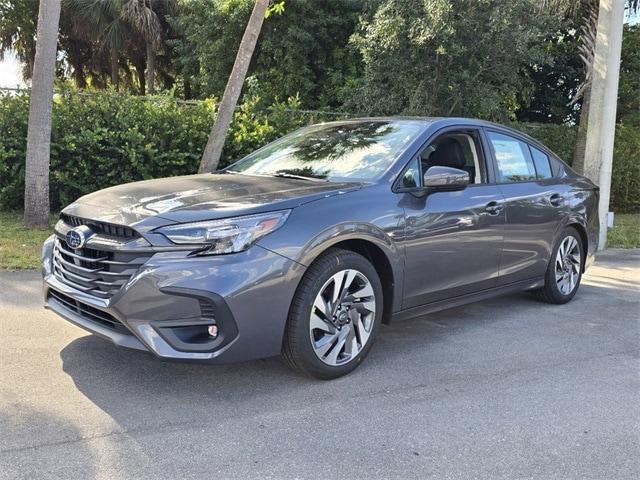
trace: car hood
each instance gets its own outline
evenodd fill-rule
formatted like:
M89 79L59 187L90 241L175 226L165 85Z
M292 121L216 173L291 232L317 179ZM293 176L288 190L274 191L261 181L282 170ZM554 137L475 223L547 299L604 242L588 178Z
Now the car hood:
M307 202L359 188L358 183L335 183L300 179L224 173L182 176L129 183L101 190L83 197L64 209L64 213L105 222L139 227L144 226L154 227L160 224L206 220L280 209L293 208Z

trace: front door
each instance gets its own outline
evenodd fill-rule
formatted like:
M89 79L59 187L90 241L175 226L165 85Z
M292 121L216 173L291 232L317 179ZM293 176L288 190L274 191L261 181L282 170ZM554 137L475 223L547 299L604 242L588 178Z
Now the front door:
M432 166L440 165L463 169L470 173L472 183L463 190L435 192L421 197L406 192L401 200L406 220L405 235L405 271L403 308L410 308L461 295L467 294L497 286L505 220L504 199L499 186L486 184L486 164L479 132L473 129L447 132L439 136L424 149L413 167L421 172Z

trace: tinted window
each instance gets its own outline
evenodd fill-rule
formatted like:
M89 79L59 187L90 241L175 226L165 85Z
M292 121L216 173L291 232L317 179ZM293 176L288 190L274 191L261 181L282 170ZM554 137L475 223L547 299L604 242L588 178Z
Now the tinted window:
M527 144L513 137L506 135L493 132L487 132L494 149L499 173L499 182L504 183L519 182L532 180L536 180L536 171Z
M336 181L362 181L371 180L384 172L407 146L424 128L424 124L410 121L369 121L319 125L302 129L280 139L253 153L231 166L229 171L257 175L292 175Z
M430 166L447 166L464 170L468 172L472 183L481 183L479 163L483 160L481 156L482 152L473 136L466 133L448 133L439 137L420 153L423 173L427 171Z
M549 158L546 154L532 146L530 148L535 166L536 171L538 179L550 178L553 176L552 173Z

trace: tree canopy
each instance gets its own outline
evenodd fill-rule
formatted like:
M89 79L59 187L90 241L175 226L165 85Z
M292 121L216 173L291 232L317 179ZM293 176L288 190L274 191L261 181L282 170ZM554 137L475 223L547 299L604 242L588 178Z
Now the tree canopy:
M624 123L628 123L640 128L640 24L626 25L624 32L621 59L621 66L619 86L617 113L618 120Z
M330 107L337 108L340 103L336 95L351 76L356 76L360 65L357 52L347 46L358 21L358 16L364 7L364 0L328 0L320 2L313 0L287 1L281 15L272 15L265 21L250 70L251 84L270 100L282 99L299 94L308 108ZM253 4L253 0L195 0L180 4L180 14L174 17L172 23L180 33L180 37L170 42L182 72L197 96L219 95L224 88L234 60L232 53L236 50Z
M579 53L580 27L588 0L541 2L534 0L345 0L271 0L281 8L266 19L248 72L244 93L267 104L297 96L302 108L333 110L359 114L465 115L492 119L577 124L581 102L570 104L585 76ZM187 99L221 97L254 1L242 0L63 0L59 40L58 81L89 89L115 88L134 93L148 93L149 70L153 68L154 87ZM35 22L38 4L30 0L0 0L0 51L15 50L29 78L35 50ZM640 51L638 25L627 25L623 47L618 118L631 118L639 109Z
M545 35L559 27L557 20L540 9L537 2L530 0L515 0L508 2L497 0L478 0L471 2L464 0L387 0L381 4L372 17L362 21L353 39L362 56L365 65L364 74L353 98L354 106L358 111L371 110L377 114L455 115L502 119L511 118L522 105L526 105L534 87L528 71L532 65L545 65L551 61L549 51L545 47Z

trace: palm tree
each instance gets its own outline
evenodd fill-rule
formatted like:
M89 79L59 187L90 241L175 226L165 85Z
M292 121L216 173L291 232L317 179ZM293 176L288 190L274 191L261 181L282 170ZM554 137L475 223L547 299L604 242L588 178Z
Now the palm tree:
M575 95L569 104L573 104L582 99L582 102L572 165L577 172L584 173L584 163L587 135L592 71L595 52L599 5L599 0L582 0L584 12L582 20L580 39L578 47L580 57L583 63L584 71L584 78Z
M23 77L28 79L32 76L36 47L35 35L37 26L38 8L38 3L33 1L23 0L6 1L0 0L0 60L3 60L3 56L6 51L15 51L17 58L23 66Z
M99 47L99 51L108 55L111 83L117 90L119 82L119 56L124 47L127 25L122 18L122 0L65 0L65 12L69 12L74 19L85 28L77 29L81 35L86 34L88 40L95 42Z
M124 53L129 53L138 72L141 93L145 93L145 83L152 93L155 85L156 65L156 54L162 44L162 23L155 9L159 9L166 13L175 0L167 0L155 3L151 0L65 0L65 9L74 20L77 26L75 30L80 38L94 43L100 52L106 52L109 58L111 82L117 89L119 82L121 65L119 60ZM141 74L139 60L143 55L146 59L146 80Z
M146 50L146 80L147 92L152 94L155 90L156 54L162 43L162 30L160 20L157 15L150 0L129 0L123 5L122 12L122 17L133 29L137 33L144 39Z
M584 67L584 76L583 80L570 104L582 101L572 167L579 173L584 174L584 165L589 117L589 108L591 92L591 84L597 37L597 29L600 0L546 0L544 6L557 12L561 12L570 14L577 9L583 11L582 24L580 28L578 51ZM626 6L629 11L637 12L640 7L640 0L626 0Z
M90 85L96 88L107 88L108 80L111 76L111 57L108 51L101 47L96 40L94 29L77 10L72 9L70 0L62 0L62 9L59 30L59 48L64 52L65 62L70 66L71 73L77 87L83 89Z
M31 228L38 227L47 228L49 223L49 169L52 99L54 81L57 46L58 27L61 7L60 0L40 0L37 29L37 39L32 80L27 137L25 178L24 219L25 226Z
M262 25L269 6L269 0L256 0L253 10L248 22L239 47L238 52L219 107L213 127L211 131L200 163L199 172L210 172L215 170L218 166L227 133L232 120L234 111L237 104Z
M590 34L594 40L592 49L581 49L581 57L586 66L585 82L589 89L587 105L583 105L583 109L589 109L585 116L581 114L581 122L586 121L588 126L580 125L587 132L584 136L584 154L578 161L577 169L600 186L599 207L599 229L598 250L606 248L613 151L615 132L615 118L623 29L624 7L637 11L640 0L627 0L624 5L622 0L599 0L597 20L595 31ZM583 29L582 39L589 40Z

